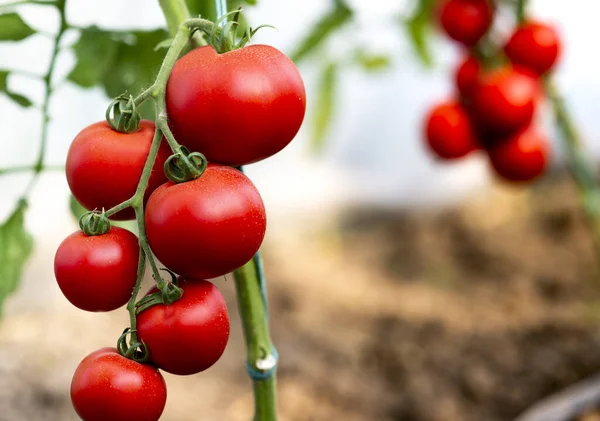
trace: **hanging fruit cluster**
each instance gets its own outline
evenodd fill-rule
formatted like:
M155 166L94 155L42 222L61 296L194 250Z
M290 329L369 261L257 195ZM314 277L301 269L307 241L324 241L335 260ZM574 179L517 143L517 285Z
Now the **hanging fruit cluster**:
M69 150L66 166L67 179L73 196L89 211L80 219L80 230L66 238L57 249L54 266L57 282L65 297L78 308L94 312L114 310L128 304L131 325L120 337L115 348L104 348L87 356L76 370L70 391L75 410L84 421L157 421L166 403L166 385L158 369L177 375L190 375L206 370L220 358L228 342L230 325L226 302L217 287L206 279L220 277L244 265L258 252L266 231L266 210L257 188L240 169L234 168L270 157L285 147L297 134L305 114L305 90L300 74L292 62L278 50L266 45L243 46L250 36L236 43L230 27L222 30L203 19L190 19L180 30L171 45L155 84L134 99L126 96L115 99L107 113L107 120L88 126L77 135ZM195 49L174 62L196 29L210 33L213 44ZM135 107L151 97L156 103L156 121L140 120ZM157 285L137 301L146 262L150 264ZM127 230L111 225L110 221L136 219L139 237ZM172 279L167 281L161 277L155 255Z
M438 13L439 23L446 35L464 47L464 56L455 73L456 97L434 107L426 118L425 127L425 136L429 149L440 158L447 160L458 159L480 149L488 155L491 166L501 178L514 182L531 181L543 173L547 166L550 155L550 147L547 139L536 126L535 119L537 108L544 95L543 78L555 67L560 51L560 41L556 31L550 25L532 20L524 20L518 23L509 39L497 44L493 42L490 31L496 15L495 6L491 0L444 0L440 5Z

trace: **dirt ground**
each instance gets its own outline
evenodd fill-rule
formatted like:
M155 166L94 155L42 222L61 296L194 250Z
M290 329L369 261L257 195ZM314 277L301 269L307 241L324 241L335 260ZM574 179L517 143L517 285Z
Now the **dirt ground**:
M280 419L291 421L511 421L537 400L600 371L600 281L593 244L573 186L560 178L538 184L532 189L510 189L502 185L459 206L440 210L346 209L317 221L271 234L264 250L269 290L272 333L281 356L279 375ZM76 421L67 393L72 372L81 358L96 348L112 344L127 322L123 312L100 315L84 313L70 307L54 289L52 277L37 280L47 286L49 298L33 306L23 304L25 291L42 287L32 281L9 304L0 328L0 421ZM243 369L243 346L231 280L216 280L226 295L233 315L232 338L222 361L199 376L180 378L168 375L169 398L164 421L250 421L252 412L251 388ZM33 270L49 270L49 258L35 264ZM588 411L580 420L594 421L599 417Z

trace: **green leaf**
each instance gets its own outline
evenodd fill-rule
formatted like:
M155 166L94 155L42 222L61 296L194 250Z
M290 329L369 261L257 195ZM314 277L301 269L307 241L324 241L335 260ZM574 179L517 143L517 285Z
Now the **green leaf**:
M23 107L29 107L33 105L32 101L26 97L22 95L8 90L7 79L10 74L9 72L4 70L0 70L0 92L4 93L11 99L18 104Z
M127 91L136 94L153 83L162 62L164 52L154 51L156 46L169 37L165 30L125 32L104 31L95 27L91 27L82 31L81 37L74 47L74 51L77 58L76 64L68 76L69 81L86 88L101 85L108 97L115 97ZM147 102L140 108L141 115L147 117L152 116L153 108L151 103Z
M21 106L26 108L32 106L33 104L31 100L24 96L23 95L12 92L7 91L6 93L8 97Z
M25 231L24 224L24 215L27 205L25 201L21 200L9 218L0 227L0 308L7 297L16 289L21 278L23 269L26 262L31 254L33 247L33 238Z
M0 15L0 41L20 41L37 32L27 25L17 13L14 12Z
M435 8L437 4L437 0L419 0L412 15L407 20L403 22L413 48L421 62L427 67L433 66L433 59L431 54L429 42L432 29L432 23Z
M87 212L87 208L86 210L77 200L73 195L71 195L69 201L69 205L70 211L72 215L75 219L78 222L82 215Z
M0 92L5 92L7 88L7 80L9 73L10 72L6 71L0 70Z
M335 1L335 7L323 16L313 27L308 33L306 37L302 40L290 56L292 60L297 63L301 61L320 46L334 33L350 21L353 15L352 10L342 1Z
M355 61L365 70L370 72L374 72L383 70L389 68L391 64L391 60L389 56L380 54L373 54L363 50L359 50L355 56Z
M313 130L312 141L310 145L311 151L315 153L320 153L323 149L327 133L334 113L339 73L337 63L330 63L324 68L319 81L318 90L318 94L315 105L316 113L313 123Z

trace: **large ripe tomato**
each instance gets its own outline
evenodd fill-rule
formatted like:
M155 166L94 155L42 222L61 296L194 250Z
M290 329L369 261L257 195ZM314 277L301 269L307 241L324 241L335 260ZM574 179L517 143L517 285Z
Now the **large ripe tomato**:
M531 181L542 174L546 168L550 155L548 143L537 131L531 128L528 128L500 142L488 150L491 164L497 174L508 181L517 182Z
M441 6L439 13L439 17L441 25L449 37L459 42L468 47L474 46L483 36L488 31L493 19L493 9L489 0L445 0Z
M534 115L536 101L540 92L539 82L530 74L509 66L482 73L478 84L472 93L470 110L478 127L490 135L508 135L528 126L531 122Z
M512 63L518 65L529 68L539 75L541 75L551 70L557 60L560 53L560 42L558 32L551 26L546 24L530 21L519 26L508 42L505 47L505 52Z
M453 159L462 157L475 150L478 146L477 138L468 115L462 106L456 102L452 101L440 104L433 108L426 119L425 130L426 139L429 147L436 155L444 159Z
M54 270L59 287L67 299L78 308L89 311L109 311L119 308L128 302L136 283L139 254L138 238L132 233L124 229L116 227L111 227L110 231L104 235L88 236L80 231L74 233L67 237L60 245L56 253L54 261Z
M168 182L156 189L148 200L145 213L146 232L151 248L158 259L171 270L185 277L204 279L218 277L230 272L248 262L258 250L264 238L266 227L266 217L264 205L258 191L251 181L243 173L233 168L210 163L203 175L195 180L179 184Z
M115 131L104 121L93 124L82 130L75 138L69 150L66 163L66 173L69 186L76 199L88 210L106 210L132 197L136 190L153 139L155 127L152 121L142 120L138 132L126 134ZM171 153L167 145L163 144L160 149L148 185L146 195L150 194L155 188L166 181L163 169L164 163ZM134 210L130 208L113 215L111 219L119 220L134 219Z
M262 160L280 151L294 138L302 123L305 112L305 90L302 79L293 62L277 49L266 45L253 45L219 55L210 45L195 49L177 61L168 81L166 95L168 115L177 140L191 150L203 153L210 162L239 166Z
M115 348L104 348L92 353L82 360L75 372L71 386L71 399L76 412L83 421L158 421L164 409L166 401L166 386L163 378L156 368L133 361L120 355Z
M479 78L481 71L481 64L475 57L468 55L463 60L455 72L455 81L458 91L462 97L470 98L478 84Z
M137 317L137 327L139 339L145 343L150 353L150 360L159 368L170 373L180 375L191 375L205 370L214 364L222 355L228 342L230 327L228 312L224 298L216 286L209 282L204 280L187 281L180 278L179 285L183 290L183 295L181 299L169 305L156 305L141 312ZM155 288L148 293L156 292Z

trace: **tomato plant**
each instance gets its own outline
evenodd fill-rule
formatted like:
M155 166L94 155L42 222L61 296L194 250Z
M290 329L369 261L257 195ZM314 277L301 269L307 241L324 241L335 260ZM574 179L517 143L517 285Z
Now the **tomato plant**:
M158 421L165 407L167 395L165 381L156 368L133 361L120 355L115 348L103 348L92 353L83 359L75 371L71 386L71 398L76 412L83 421L105 421L109 420L118 421Z
M304 118L306 102L304 85L299 73L292 61L275 48L265 45L253 45L219 55L211 46L195 49L178 60L173 69L167 85L167 107L173 132L179 141L193 151L200 151L212 162L236 166L249 164L269 157L283 149L296 135Z
M67 299L78 308L89 311L109 311L114 310L126 304L129 300L136 283L139 254L138 238L130 231L117 227L112 227L108 232L101 235L87 235L81 231L75 232L64 240L60 245L55 255L54 268L56 279L61 290Z
M426 120L426 125L425 130L427 143L432 151L438 156L445 159L453 159L462 157L477 149L478 143L475 132L470 119L465 109L458 102L448 102L437 105L433 108Z
M132 133L121 133L113 129L104 121L89 125L77 135L70 147L66 163L67 179L71 190L76 199L88 210L107 210L132 197L136 191L143 167L151 145L155 129L154 122L145 120L141 122L138 130ZM157 187L166 181L162 167L170 154L169 147L165 144L160 148L156 162L148 183L146 197ZM133 208L121 210L110 218L121 220L134 218Z
M156 256L166 267L183 276L202 279L218 277L230 272L248 262L257 251L264 237L266 228L266 214L260 194L252 183L243 173L230 167L210 164L202 176L195 180L181 184L169 182L162 185L149 198L146 209L146 227L149 243Z
M189 375L201 372L212 366L222 356L228 341L230 329L228 312L224 298L216 286L205 280L189 281L181 278L178 283L183 292L182 298L170 305L157 305L143 311L137 317L137 327L140 340L144 342L148 348L150 360L159 368L170 373L180 375ZM149 294L157 293L156 287Z

